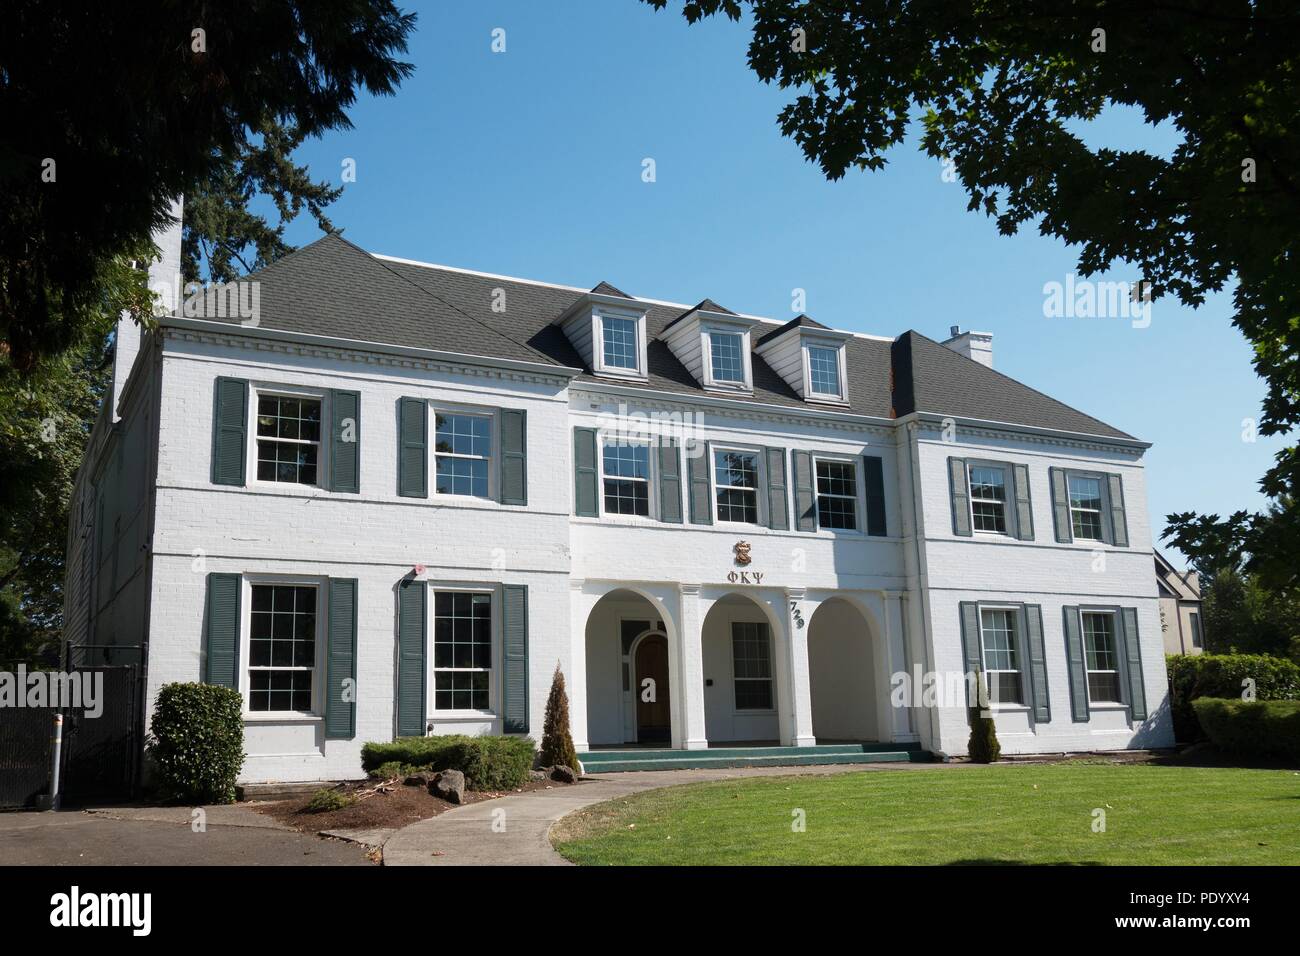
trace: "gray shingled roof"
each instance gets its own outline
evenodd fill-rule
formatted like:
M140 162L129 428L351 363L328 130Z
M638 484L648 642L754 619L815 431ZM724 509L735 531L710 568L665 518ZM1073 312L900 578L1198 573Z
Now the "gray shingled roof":
M261 328L534 362L581 369L578 381L600 381L554 322L585 293L571 289L376 258L338 236L327 236L282 258L249 278L261 281ZM891 419L918 411L1127 439L1133 437L967 358L912 330L891 341L854 336L845 341L850 413ZM699 384L658 337L682 313L682 307L641 301L647 310L648 378L644 383L620 381L623 386L686 395L703 393ZM758 354L753 354L753 396L727 396L735 400L795 408L810 408ZM755 331L759 342L794 325L827 328L804 315L782 325L766 324ZM604 281L594 291L625 295ZM707 298L696 308L725 311ZM494 303L504 301L504 311L493 311Z

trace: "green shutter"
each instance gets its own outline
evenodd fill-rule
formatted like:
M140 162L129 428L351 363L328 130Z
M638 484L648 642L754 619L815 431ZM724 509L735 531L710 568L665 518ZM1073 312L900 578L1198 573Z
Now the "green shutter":
M709 525L713 524L710 472L711 447L709 443L696 441L687 446L687 461L690 523ZM692 450L697 453L692 457Z
M503 585L502 592L504 667L502 686L503 694L503 733L524 734L529 732L528 587L521 585Z
M963 666L967 675L983 671L980 643L980 626L978 604L974 602L959 602L959 610L963 655ZM971 700L972 683L968 679L964 681L968 708L976 705L977 701Z
M1129 694L1129 702L1131 721L1146 721L1148 715L1146 706L1137 612L1135 608L1125 606L1117 616L1120 622L1121 639L1123 643Z
M659 520L671 523L682 523L682 517L680 456L677 447L670 438L663 438L658 448L659 476Z
M1021 662L1022 675L1026 676L1030 698L1028 702L1031 707L1035 723L1049 723L1051 716L1041 605L1022 605L1020 612L1020 633L1024 635L1022 647L1027 652L1022 660L1027 660L1028 666Z
M573 428L573 446L575 483L574 514L583 517L597 517L599 513L599 487L597 461L597 430L590 428Z
M422 399L404 397L399 400L398 449L398 495L406 497L428 498L428 469L427 447L428 439L428 403Z
M360 394L354 391L330 390L331 425L330 434L329 490L336 492L359 493Z
M1049 471L1049 479L1052 495L1054 524L1056 541L1062 543L1069 543L1073 541L1072 529L1068 495L1068 488L1065 470L1052 467Z
M787 498L786 451L782 448L765 448L767 483L768 513L769 527L776 530L789 530L789 518Z
M808 451L794 450L792 454L795 518L795 529L802 532L811 532L817 529L816 500L813 482L812 454Z
M357 607L358 583L356 579L329 578L328 584L325 718L325 739L350 739L355 738L356 690Z
M238 655L240 636L241 576L237 574L209 573L207 579L206 666L204 682L238 690Z
M1034 536L1029 469L1027 465L1015 464L1011 467L1015 510L1015 533L1018 540L1033 540Z
M1128 547L1129 541L1127 529L1122 477L1117 474L1108 474L1107 481L1110 515L1111 539L1110 543L1117 547Z
M214 484L238 486L245 485L246 441L249 388L247 380L219 377L215 380L211 480Z
M883 459L877 456L864 456L864 472L866 503L866 533L872 536L887 536L883 467Z
M405 577L398 584L398 628L397 718L397 736L424 736L426 711L426 618L427 586L425 582Z
M499 502L509 505L527 505L527 474L526 451L527 440L526 411L521 409L501 409L499 414L501 435L501 454L499 484Z
M1089 707L1087 679L1081 628L1080 609L1076 606L1063 607L1065 641L1072 710L1072 721L1077 722L1087 722L1089 718Z
M956 536L972 536L972 528L966 465L966 459L949 457L948 464L953 531Z

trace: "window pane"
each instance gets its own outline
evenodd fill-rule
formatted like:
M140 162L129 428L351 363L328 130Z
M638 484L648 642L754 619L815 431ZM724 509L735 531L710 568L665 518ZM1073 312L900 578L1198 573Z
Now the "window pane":
M818 496L818 518L820 527L835 529L855 529L857 496L856 473L854 463L818 460L815 464Z
M604 483L605 499L604 497L605 512L611 514L622 514L648 516L649 512L648 499L648 482L611 479L606 479Z
M756 492L736 489L720 489L717 493L718 521L725 521L758 524L758 512Z
M1114 670L1117 666L1113 636L1113 620L1111 615L1103 614L1083 614L1083 624L1086 662L1088 670Z
M716 451L715 458L716 481L719 486L738 486L756 489L758 481L757 477L758 463L757 453L733 451Z
M603 451L604 467L606 476L646 479L649 477L649 446L640 444L606 444Z
M825 395L840 396L838 349L813 346L808 349L811 386L813 392Z
M733 671L735 679L736 709L771 709L772 702L770 646L767 625L763 623L732 622Z
M436 457L436 491L441 494L463 495L484 498L489 497L489 476L487 459L446 457L441 455Z
M318 445L302 443L259 440L257 444L258 451L257 472L259 480L316 485Z
M1070 475L1068 479L1070 500L1071 507L1101 510L1101 486L1100 479L1096 478Z
M604 317L601 321L603 329L603 360L605 366L617 368L634 369L638 368L637 355L637 342L636 321L628 319Z
M491 595L484 593L439 591L434 596L434 659L435 677L434 706L437 710L460 709L486 710L489 706L490 669L492 662Z
M1118 674L1114 672L1088 673L1089 699L1094 702L1106 702L1121 703Z
M484 457L491 456L491 420L483 416L436 414L435 452Z
M715 381L744 382L744 370L742 352L743 336L733 333L709 332L712 377Z
M1102 540L1102 533L1101 516L1099 512L1083 511L1072 511L1072 523L1073 537L1081 539Z

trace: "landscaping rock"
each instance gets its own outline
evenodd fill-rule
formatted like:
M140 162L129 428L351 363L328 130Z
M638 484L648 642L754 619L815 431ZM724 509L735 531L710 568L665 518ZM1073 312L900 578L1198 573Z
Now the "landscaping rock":
M404 785L408 786L429 787L437 778L437 773L428 771L422 771L407 776L404 781Z
M463 772L456 770L446 770L437 775L436 780L430 786L430 792L450 802L461 805L464 801L465 778Z
M561 765L553 768L550 775L552 780L565 783L575 783L577 779L577 775L574 770L566 766Z
M529 770L529 779L534 782L546 779L547 775L544 770L536 769L538 770Z

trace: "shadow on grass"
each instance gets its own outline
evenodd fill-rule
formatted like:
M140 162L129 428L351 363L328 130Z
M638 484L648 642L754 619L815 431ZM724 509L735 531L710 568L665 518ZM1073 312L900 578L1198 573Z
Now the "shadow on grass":
M1207 743L1198 743L1177 752L1154 757L1148 762L1149 766L1254 769L1300 771L1300 762L1292 758L1281 756L1249 755L1224 752Z
M1012 860L989 858L975 858L952 861L943 865L950 866L1080 866L1097 867L1106 865L1098 861L1078 861L1068 860L1037 862L1033 863L1019 860Z

